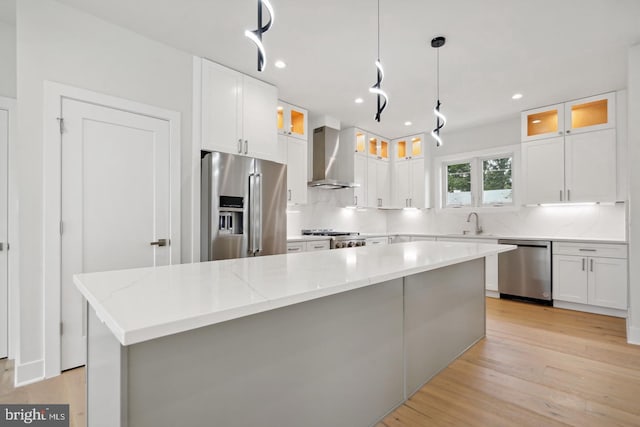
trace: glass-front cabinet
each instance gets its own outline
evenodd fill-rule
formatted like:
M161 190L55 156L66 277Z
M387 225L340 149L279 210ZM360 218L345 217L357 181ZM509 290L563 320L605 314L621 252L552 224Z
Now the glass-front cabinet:
M615 92L613 92L544 107L523 111L521 119L521 138L523 142L593 131L615 128Z
M565 103L565 126L567 134L572 134L606 129L615 127L615 93L595 96Z
M389 161L390 157L389 158L390 151L390 145L388 140L382 137L374 135L369 135L367 147L367 154L371 157L381 160Z
M298 107L278 100L277 113L277 125L278 133L284 135L295 137L301 139L307 140L308 133L307 126L307 110Z
M555 137L564 134L564 104L557 104L526 111L522 113L522 142Z
M394 140L394 160L408 160L414 158L424 158L423 143L424 136L420 134Z

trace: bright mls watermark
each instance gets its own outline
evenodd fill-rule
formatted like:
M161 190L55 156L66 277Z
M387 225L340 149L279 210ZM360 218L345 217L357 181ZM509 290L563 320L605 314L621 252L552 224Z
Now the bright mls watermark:
M9 426L26 426L24 425L43 427L69 427L69 404L37 405L11 404L4 404L0 406L0 427Z

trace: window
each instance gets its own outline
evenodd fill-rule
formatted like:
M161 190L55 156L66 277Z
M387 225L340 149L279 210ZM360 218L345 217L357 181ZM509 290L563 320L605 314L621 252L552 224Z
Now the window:
M446 167L446 206L454 206L458 207L463 206L472 206L472 198L471 185L472 181L471 166L470 162L447 164Z
M489 155L479 152L477 157L467 158L460 158L442 163L442 207L447 208L454 208L497 207L509 205L514 205L514 194L513 169L514 157L513 153L501 153Z
M482 171L482 205L493 205L495 206L513 203L512 174L512 156L506 157L484 159L482 162L483 166Z

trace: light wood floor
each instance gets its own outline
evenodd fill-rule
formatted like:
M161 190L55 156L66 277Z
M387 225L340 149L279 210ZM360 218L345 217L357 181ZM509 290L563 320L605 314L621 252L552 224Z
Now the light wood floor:
M640 426L640 346L626 345L625 320L616 318L487 298L487 336L450 365L381 423L378 427L415 426L551 426L561 425L584 426Z
M85 396L86 384L84 367L66 371L61 375L53 378L17 388L14 388L14 362L6 359L0 359L0 403L5 404L13 403L20 404L70 404L70 427L85 427L86 423L85 410Z
M379 423L377 427L422 426L550 426L563 425L586 426L640 426L640 347L626 344L624 319L487 298L487 337L469 350L433 379L403 405ZM68 371L53 379L13 389L13 363L0 359L0 403L69 403L72 427L85 427L85 373L83 368Z

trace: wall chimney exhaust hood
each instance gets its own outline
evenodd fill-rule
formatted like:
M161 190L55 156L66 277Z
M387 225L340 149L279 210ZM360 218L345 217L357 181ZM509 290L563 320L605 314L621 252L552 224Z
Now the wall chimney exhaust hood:
M325 126L314 129L313 138L313 171L312 180L308 184L309 187L325 189L338 189L359 187L359 185L353 182L353 177L349 178L349 174L350 168L345 163L345 154L348 149L340 146L339 130Z

